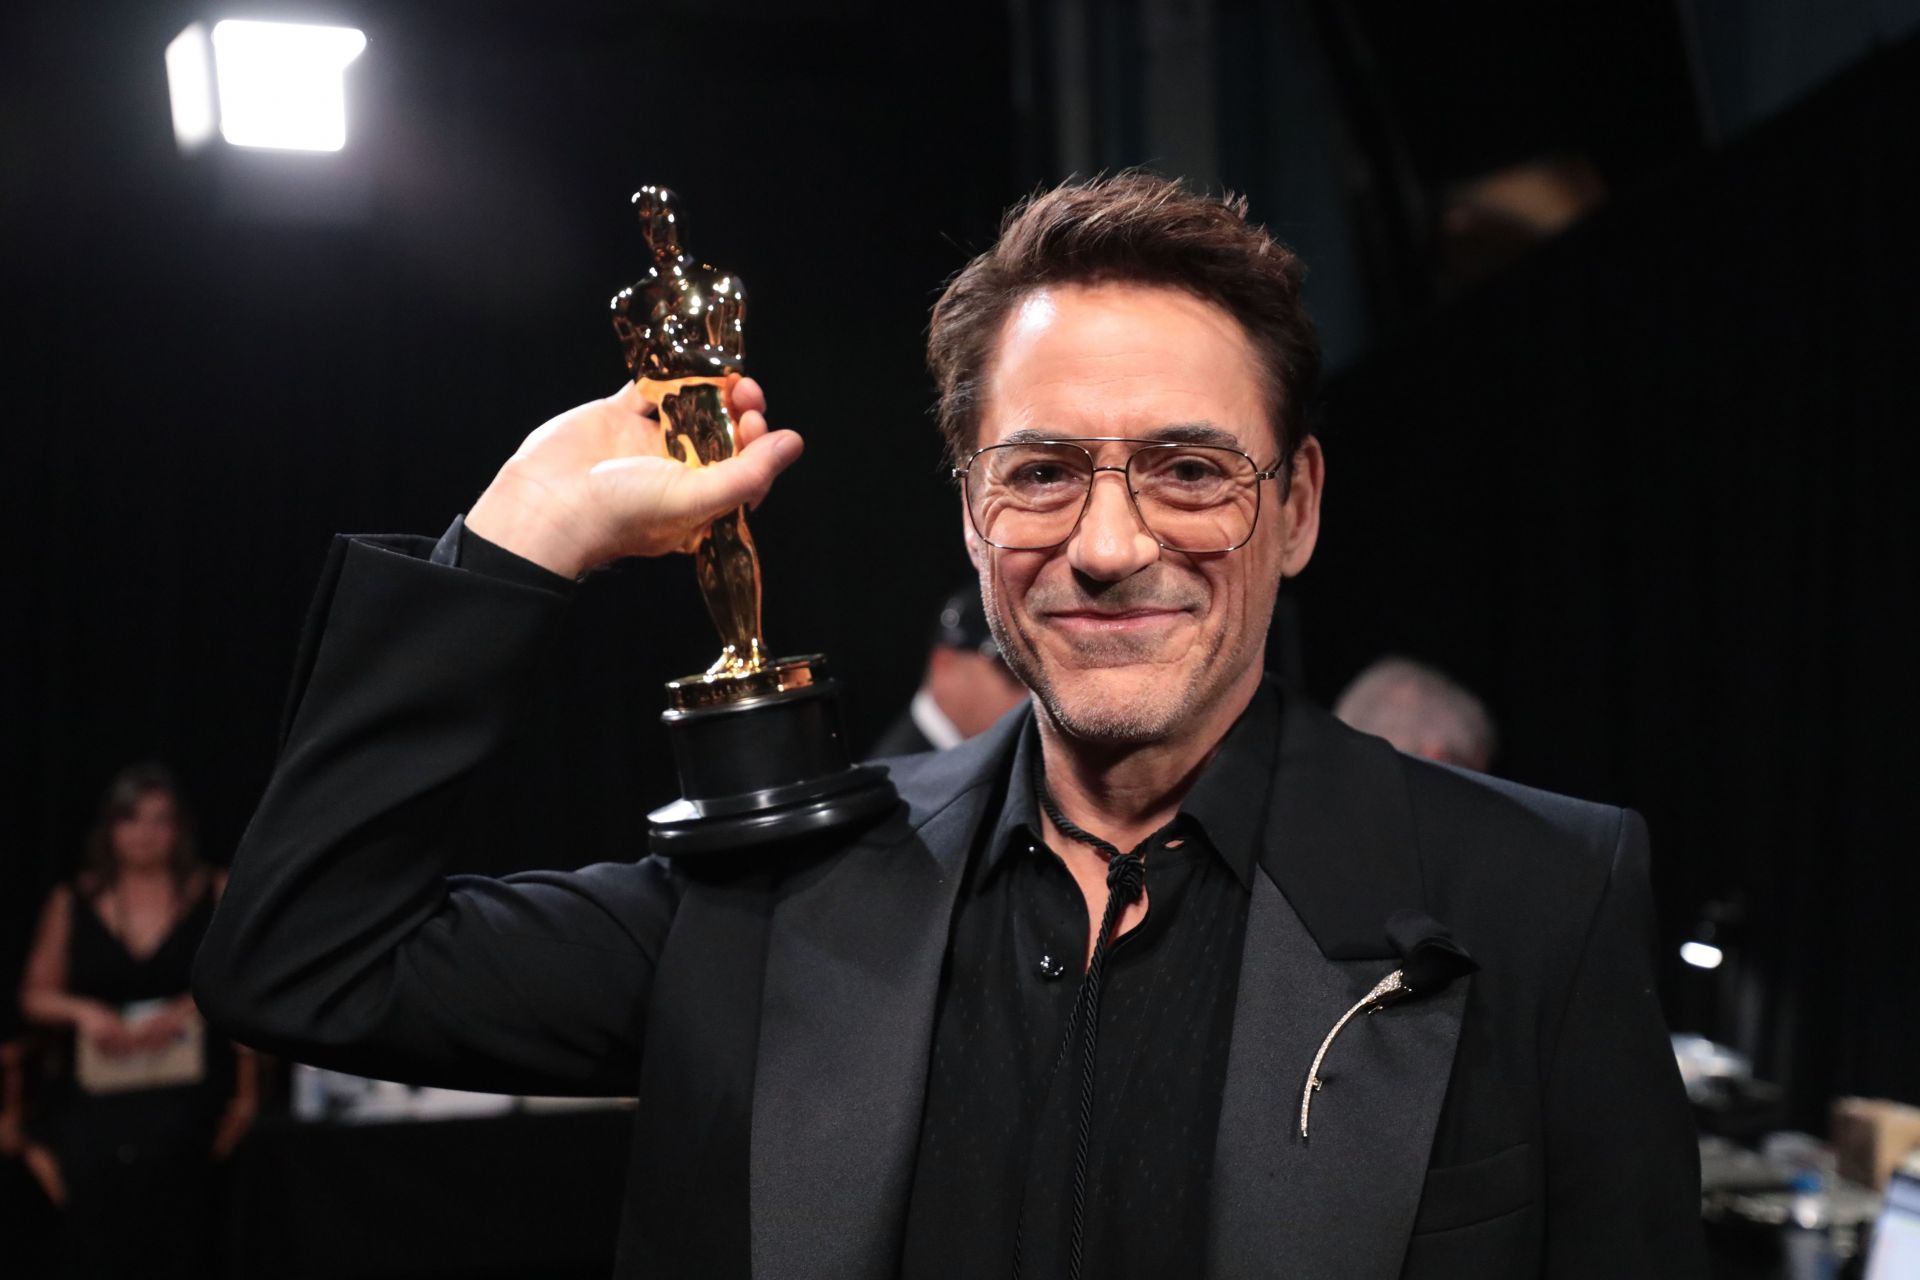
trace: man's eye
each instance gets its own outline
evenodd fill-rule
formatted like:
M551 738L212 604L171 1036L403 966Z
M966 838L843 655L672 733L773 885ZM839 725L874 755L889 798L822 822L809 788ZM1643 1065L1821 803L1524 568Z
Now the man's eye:
M1022 487L1046 487L1064 482L1066 478L1065 469L1055 463L1033 463L1022 468L1013 476L1013 483Z
M1166 459L1154 469L1161 478L1180 484L1201 484L1217 482L1224 474L1219 464L1208 458L1189 455Z

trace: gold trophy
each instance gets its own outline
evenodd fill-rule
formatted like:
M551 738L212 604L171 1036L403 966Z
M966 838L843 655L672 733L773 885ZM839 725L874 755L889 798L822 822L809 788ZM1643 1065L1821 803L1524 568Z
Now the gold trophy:
M840 829L867 821L892 807L897 797L883 769L855 763L848 748L836 683L823 673L825 659L818 654L770 660L762 637L760 564L743 507L716 518L690 542L699 586L723 647L708 671L668 682L666 724L684 797L649 814L651 849L672 856L723 853ZM692 258L682 246L679 202L666 188L648 186L631 197L653 259L643 278L614 296L611 320L638 388L658 410L668 452L688 467L706 466L735 455L738 443L727 403L727 384L742 371L744 292L737 276Z

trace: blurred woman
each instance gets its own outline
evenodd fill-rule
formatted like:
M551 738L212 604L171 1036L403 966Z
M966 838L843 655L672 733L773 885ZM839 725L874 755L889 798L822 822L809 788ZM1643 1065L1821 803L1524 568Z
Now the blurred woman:
M207 1035L188 991L192 961L225 878L199 860L175 782L160 765L124 769L111 783L87 843L83 868L72 884L55 887L45 904L22 984L21 1009L32 1022L73 1029L72 1063L45 1124L66 1200L63 1256L70 1276L199 1277L209 1271L210 1161L230 1153L252 1120L255 1070L251 1057Z

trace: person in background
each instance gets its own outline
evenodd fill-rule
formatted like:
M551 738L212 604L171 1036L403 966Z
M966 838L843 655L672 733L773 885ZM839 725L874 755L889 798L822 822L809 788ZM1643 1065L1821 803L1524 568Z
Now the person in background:
M1008 711L1027 699L1028 693L1008 669L993 638L984 613L977 584L970 583L954 591L943 604L930 649L925 676L908 709L882 734L869 754L875 758L907 755L950 748L986 730Z
M189 991L191 963L208 925L225 876L200 860L176 784L166 768L148 763L125 769L112 780L87 843L83 869L71 885L57 885L46 901L22 982L20 1007L28 1021L72 1031L72 1063L44 1122L66 1203L61 1253L66 1274L76 1276L183 1277L207 1275L212 1161L230 1153L251 1123L256 1101L253 1056L208 1036Z
M1334 705L1335 716L1352 727L1383 738L1404 753L1480 772L1488 772L1498 744L1494 724L1480 699L1436 669L1404 657L1392 656L1377 660L1350 683Z

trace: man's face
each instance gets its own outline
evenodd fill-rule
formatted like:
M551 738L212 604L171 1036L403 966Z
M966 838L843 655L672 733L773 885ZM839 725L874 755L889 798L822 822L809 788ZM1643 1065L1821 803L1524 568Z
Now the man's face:
M1259 519L1247 545L1226 554L1186 554L1162 549L1139 521L1120 473L1097 472L1090 504L1069 542L1045 551L1013 551L988 547L967 524L969 552L981 576L983 602L1005 658L1060 728L1076 738L1126 745L1161 741L1244 704L1261 676L1265 638L1280 581L1306 565L1317 533L1321 464L1317 443L1302 448L1288 497L1281 480L1264 481ZM1007 318L983 399L978 446L993 445L1018 432L1039 432L1051 438L1118 436L1149 440L1172 429L1211 428L1266 470L1281 461L1256 353L1238 322L1222 308L1175 289L1127 283L1037 289ZM1133 445L1090 444L1099 466L1124 466Z

